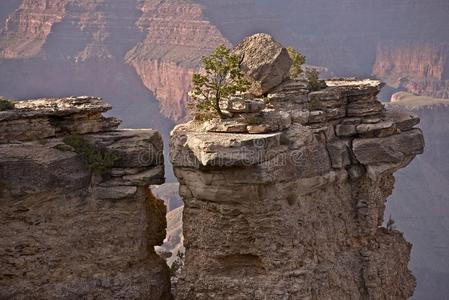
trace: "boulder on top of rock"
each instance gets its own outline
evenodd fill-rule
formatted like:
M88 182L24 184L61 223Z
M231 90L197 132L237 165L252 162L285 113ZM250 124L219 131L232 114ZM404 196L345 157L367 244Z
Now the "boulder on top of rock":
M259 33L249 37L242 41L234 50L235 53L242 56L242 69L246 76L252 85L249 91L256 96L260 96L282 83L288 76L292 61L288 53L287 49L273 39L271 35L263 33Z

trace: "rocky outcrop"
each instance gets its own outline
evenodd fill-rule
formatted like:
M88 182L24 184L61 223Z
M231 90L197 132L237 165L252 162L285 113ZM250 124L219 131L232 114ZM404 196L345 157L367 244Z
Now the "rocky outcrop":
M378 77L387 82L390 86L408 91L415 94L424 95L440 98L449 98L449 45L442 43L420 42L416 41L412 42L395 42L383 42L378 45L376 55L376 60L373 67L373 74Z
M341 80L327 81L328 88L315 92L308 90L307 83L300 80L286 81L268 94L266 108L233 113L229 119L212 121L205 124L193 122L179 125L172 131L170 155L180 186L180 193L185 203L183 214L184 245L186 249L185 265L177 287L177 299L200 299L223 298L256 299L304 298L333 299L357 298L378 299L387 298L406 299L412 296L416 281L407 267L411 246L392 226L382 228L386 197L392 193L394 181L393 173L409 164L412 159L423 151L424 142L421 130L414 128L418 121L417 117L408 113L387 111L376 97L382 86L380 82L371 80Z
M81 298L116 299L124 298L147 299L171 299L168 270L166 264L154 251L154 246L162 244L166 226L165 215L166 209L162 201L155 198L147 185L164 183L164 172L161 137L157 131L149 129L136 130L116 129L120 122L116 119L103 117L102 113L110 109L101 99L89 97L72 97L60 99L42 99L15 102L15 109L0 112L0 212L1 218L0 298L29 299Z

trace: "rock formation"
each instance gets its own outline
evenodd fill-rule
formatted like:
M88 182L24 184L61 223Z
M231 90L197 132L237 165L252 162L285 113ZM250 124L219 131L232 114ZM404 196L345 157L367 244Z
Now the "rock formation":
M376 59L373 68L373 74L385 81L391 86L396 88L403 89L409 92L420 95L425 95L440 98L449 98L449 44L445 43L425 42L405 42L392 41L380 43L377 48Z
M153 104L163 115L177 121L183 117L192 73L197 70L200 58L221 43L229 45L254 32L269 32L281 41L295 47L305 54L311 64L325 66L334 74L345 75L358 75L371 73L376 56L376 47L387 40L415 39L423 36L439 42L448 40L447 32L442 25L447 19L448 0L439 0L411 2L407 0L390 1L368 0L361 1L345 0L338 2L326 0L312 2L285 0L275 2L271 1L239 0L228 1L210 0L178 0L172 1L150 0L100 0L96 1L80 0L1 0L0 5L0 90L13 98L26 98L37 94L48 95L56 85L45 86L46 81L64 81L57 85L62 91L54 96L86 92L92 80L102 76L90 75L101 70L100 74L119 73L114 79L118 81L125 77L132 85L117 87L114 96L126 87L128 96L136 90L135 86L143 83L145 91L151 90L159 102ZM423 78L416 80L407 75L411 92L423 91L441 96L447 89L447 83ZM99 94L113 103L114 109L118 109L126 96L116 98L107 94L110 89L103 88L89 93ZM42 74L48 74L48 79L39 84L23 86L27 75L34 79ZM89 79L74 90L73 83L80 73ZM150 105L147 100L153 97L149 94L141 96L140 105ZM139 75L134 77L128 73L128 68ZM59 73L63 64L65 79ZM316 22L324 18L329 22ZM415 50L406 48L404 53Z
M180 186L180 193L184 200L183 227L186 252L185 266L177 290L177 299L237 298L242 299L298 299L302 298L335 299L358 298L377 299L387 298L406 299L412 296L416 281L407 267L411 246L389 222L388 228L382 228L386 197L391 194L394 183L393 173L409 164L412 159L423 151L424 141L420 129L413 128L420 120L414 115L398 111L386 110L376 97L382 86L377 80L327 80L327 88L314 92L308 91L307 82L300 80L288 80L269 92L264 110L258 105L239 105L243 110L233 112L233 117L225 120L214 120L206 124L191 122L179 125L172 132L170 155ZM244 103L263 101L246 96Z
M159 133L150 129L133 130L117 129L120 122L114 118L101 116L111 107L98 98L86 97L73 97L58 99L41 99L15 102L15 109L0 112L0 224L2 234L0 238L0 299L58 299L63 298L130 299L171 299L168 269L164 261L154 251L154 245L160 245L165 237L166 222L165 217L166 208L161 200L156 199L148 188L148 184L160 184L164 182L164 168L162 154L162 140Z

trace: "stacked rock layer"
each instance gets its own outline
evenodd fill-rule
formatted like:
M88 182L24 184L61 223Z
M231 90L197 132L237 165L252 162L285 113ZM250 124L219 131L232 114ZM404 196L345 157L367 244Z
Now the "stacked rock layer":
M81 298L110 299L171 299L168 270L166 264L154 251L154 245L160 245L165 237L165 207L161 200L156 199L148 188L148 184L159 184L164 182L164 172L161 135L153 130L117 130L119 123L118 119L102 117L102 113L110 109L101 99L89 97L74 97L59 99L40 99L15 103L15 109L0 112L0 224L2 234L0 238L0 299L77 299ZM88 166L86 155L92 160L99 153L109 153L115 157L109 169L100 175ZM68 137L88 144L91 152L80 153L66 141Z
M406 112L386 110L376 97L383 85L378 81L370 80L339 79L326 82L327 88L317 91L310 91L306 80L287 80L264 94L265 99L253 99L249 94L229 99L224 106L232 117L224 120L215 119L204 124L193 122L179 125L172 131L170 155L185 204L183 215L184 244L186 248L185 266L177 288L177 299L406 299L412 296L415 286L415 279L407 267L411 246L390 221L387 227L383 227L385 202L393 189L395 171L406 166L418 154L423 152L424 140L420 129L414 128L419 122L419 118ZM268 71L262 78L269 79L271 70L280 71L276 66L278 58L271 60L265 56L262 64L246 63ZM254 52L251 47L271 48L263 43L255 43L244 51Z

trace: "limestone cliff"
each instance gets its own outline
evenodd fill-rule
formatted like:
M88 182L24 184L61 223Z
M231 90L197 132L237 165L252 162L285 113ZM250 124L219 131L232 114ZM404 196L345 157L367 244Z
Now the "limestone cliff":
M166 222L165 217L166 208L161 200L156 199L148 188L148 184L161 184L164 180L164 168L162 154L162 139L158 132L150 129L135 130L117 129L120 122L114 118L101 116L111 107L98 98L86 97L74 97L58 99L41 99L15 102L14 110L0 111L0 225L2 234L0 238L0 299L49 299L72 298L121 299L125 298L144 299L171 299L168 270L166 264L154 251L154 245L160 245L165 237Z
M417 41L411 42L383 42L378 45L376 53L376 60L373 67L373 74L385 81L391 86L396 88L403 89L409 92L420 95L425 95L440 98L449 98L449 45L441 43L421 42Z
M205 123L191 122L179 125L172 131L170 155L180 186L180 195L184 198L183 223L184 245L186 249L185 265L177 287L177 299L212 299L216 298L267 299L406 299L412 296L416 281L407 267L411 246L390 222L387 228L383 227L386 198L392 193L394 182L393 173L409 164L416 155L423 152L424 142L421 130L414 127L420 121L415 115L393 110L386 110L376 97L382 86L380 82L371 80L341 80L326 81L327 88L312 92L304 80L288 80L268 92L267 99L256 99L250 95L228 99L223 106L233 117L226 120L215 119ZM266 50L265 54L246 65L276 72L281 71L277 57L268 55L279 51ZM265 43L259 45L261 51L275 47ZM242 50L254 53L255 42ZM261 66L256 61L263 61L265 65Z

